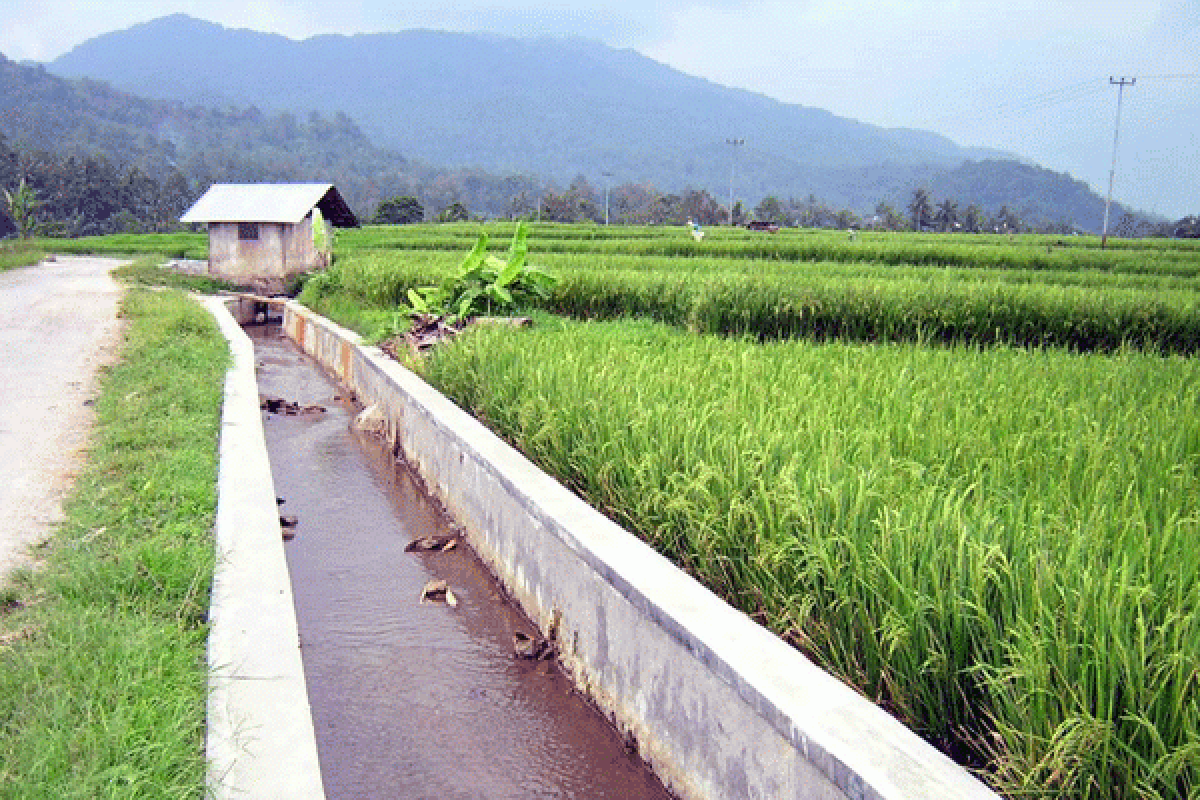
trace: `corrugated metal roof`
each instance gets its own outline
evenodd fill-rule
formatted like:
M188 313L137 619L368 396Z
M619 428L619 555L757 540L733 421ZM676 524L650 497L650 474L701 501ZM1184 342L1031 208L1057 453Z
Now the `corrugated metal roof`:
M357 221L334 186L328 183L305 184L213 184L180 219L185 223L250 222L285 223L297 224L315 207L320 206L323 213L330 222L340 227L352 227L357 225Z

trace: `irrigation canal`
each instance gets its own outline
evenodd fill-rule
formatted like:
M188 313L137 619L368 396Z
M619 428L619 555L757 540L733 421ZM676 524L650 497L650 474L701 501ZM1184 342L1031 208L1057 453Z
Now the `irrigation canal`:
M394 461L387 446L352 428L357 407L338 396L338 385L272 325L247 328L255 344L259 392L313 408L295 414L262 412L276 491L284 500L280 514L296 518L295 537L285 545L293 587L305 671L326 795L330 798L511 798L668 799L670 795L603 716L574 690L553 660L522 659L514 652L514 633L534 636L537 632L464 543L450 550L406 552L406 545L422 537L451 537L457 532L406 465ZM422 599L431 581L446 581L454 606L442 594Z

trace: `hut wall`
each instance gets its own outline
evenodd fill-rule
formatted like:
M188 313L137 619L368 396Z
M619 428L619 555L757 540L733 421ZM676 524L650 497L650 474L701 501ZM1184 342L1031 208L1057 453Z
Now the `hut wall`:
M258 223L258 239L239 239L239 223L210 223L209 228L209 273L241 285L251 286L263 292L277 292L282 290L288 276L327 264L325 254L317 252L313 245L311 214L296 225L277 223Z

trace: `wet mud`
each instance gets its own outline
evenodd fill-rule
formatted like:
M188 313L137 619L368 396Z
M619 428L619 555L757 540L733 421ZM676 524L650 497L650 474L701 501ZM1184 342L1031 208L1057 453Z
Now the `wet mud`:
M577 694L554 660L552 648L513 604L404 464L397 464L380 440L352 428L356 408L338 395L338 387L272 325L247 328L255 342L260 392L299 405L324 407L325 412L292 415L262 411L281 514L294 518L286 548L295 598L304 663L326 793L331 798L472 798L596 798L666 800L670 795L600 712Z

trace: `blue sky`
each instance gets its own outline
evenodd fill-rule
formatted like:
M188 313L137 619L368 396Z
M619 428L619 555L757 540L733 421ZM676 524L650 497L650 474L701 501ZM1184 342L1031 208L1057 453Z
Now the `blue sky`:
M276 32L300 39L314 34L392 31L417 27L517 35L581 35L637 51L691 74L880 125L936 130L962 144L998 147L1087 181L1102 193L1108 185L1116 96L1108 76L1138 76L1138 84L1125 92L1115 196L1146 210L1173 217L1200 212L1200 14L1200 0L1014 0L1005 4L980 0L830 0L703 2L652 4L622 0L548 3L462 0L453 4L364 2L341 5L313 1L233 0L109 0L102 4L77 0L16 0L0 31L0 52L14 59L50 60L92 36L179 11L229 26Z

